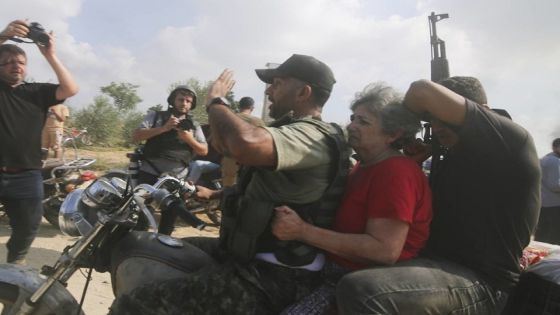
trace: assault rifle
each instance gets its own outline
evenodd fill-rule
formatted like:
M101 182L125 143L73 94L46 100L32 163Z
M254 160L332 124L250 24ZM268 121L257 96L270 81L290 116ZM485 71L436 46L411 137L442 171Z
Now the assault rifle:
M445 42L438 37L437 34L436 23L440 21L449 17L449 14L436 14L433 12L428 17L430 24L430 33L431 55L431 81L437 82L441 80L449 77L449 67L448 62L446 58L446 53Z
M436 14L433 12L428 17L429 21L430 33L431 55L431 80L436 82L449 77L449 67L446 55L445 42L437 36L437 32L436 23L450 16L447 14ZM424 126L424 142L432 144L432 159L430 171L430 181L432 181L441 160L443 152L444 151L436 137L433 137L430 123L426 123Z

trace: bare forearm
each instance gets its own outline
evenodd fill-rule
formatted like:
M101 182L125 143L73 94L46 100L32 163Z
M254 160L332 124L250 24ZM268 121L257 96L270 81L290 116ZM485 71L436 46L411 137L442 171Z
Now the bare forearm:
M405 96L404 102L409 109L419 114L429 113L432 116L442 121L457 125L461 125L465 118L466 113L465 98L440 85L427 80L420 80L412 83Z
M56 117L56 119L60 122L64 122L65 120L65 116L63 115L61 115L55 111L53 111L53 113Z
M56 96L58 100L62 100L75 95L79 91L79 87L71 74L55 55L46 55L46 59L54 71L57 77L59 84L59 86L56 92Z
M320 228L306 223L306 227L303 231L300 241L304 242L308 244L322 249L326 251L349 260L369 264L393 264L396 260L393 251L389 250L380 242L368 234L357 234L341 233L326 229Z
M184 142L191 147L196 154L200 156L206 156L208 153L208 146L206 143L202 143L198 141L193 137L192 132L190 135L188 132L184 131L178 131L179 138Z
M209 121L213 132L213 136L219 138L217 142L219 143L224 154L234 159L243 165L260 166L276 166L276 154L274 150L274 145L272 137L265 129L256 127L243 120L233 113L225 106L214 105L209 108Z

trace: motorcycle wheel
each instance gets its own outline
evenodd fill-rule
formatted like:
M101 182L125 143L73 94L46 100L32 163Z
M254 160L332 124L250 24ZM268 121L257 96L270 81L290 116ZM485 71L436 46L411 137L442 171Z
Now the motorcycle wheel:
M87 134L82 134L80 137L80 139L81 143L87 146L89 146L93 145L93 140L91 135Z
M56 197L49 200L43 204L43 217L52 225L58 228L59 226L59 216L60 206L62 205L62 201L58 198Z
M1 314L8 314L15 313L15 310L12 310L13 305L17 302L23 289L15 285L4 282L0 282L0 308ZM38 304L33 314L36 315L71 314L76 314L77 310L71 303L62 307L56 299L44 298ZM80 314L85 314L80 309ZM23 298L28 297L27 293Z

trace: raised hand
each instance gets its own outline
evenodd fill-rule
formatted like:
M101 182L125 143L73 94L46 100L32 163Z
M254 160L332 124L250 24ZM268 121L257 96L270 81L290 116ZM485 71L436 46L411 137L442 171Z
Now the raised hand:
M4 41L10 38L15 36L18 37L26 37L29 30L27 22L22 20L16 20L11 22L6 26L6 27L0 34L0 41Z
M37 46L42 54L46 57L49 56L55 56L56 51L55 50L55 37L53 32L52 31L48 33L47 33L49 37L49 41L48 45L45 46L40 44L37 44Z
M216 97L225 97L230 90L232 89L235 84L235 81L233 77L233 71L229 69L225 69L215 81L211 85L208 90L206 104Z

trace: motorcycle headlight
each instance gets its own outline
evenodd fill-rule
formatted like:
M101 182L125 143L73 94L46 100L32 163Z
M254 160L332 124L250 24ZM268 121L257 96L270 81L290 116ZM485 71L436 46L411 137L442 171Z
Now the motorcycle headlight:
M102 210L106 212L111 212L116 209L122 203L123 199L121 194L117 188L112 185L110 181L104 178L100 178L85 189L84 193L81 197L82 202L93 209Z
M59 223L60 229L65 235L72 236L81 236L87 234L92 228L96 221L95 213L86 205L80 200L84 194L84 189L76 189L66 196L60 208L59 215Z

